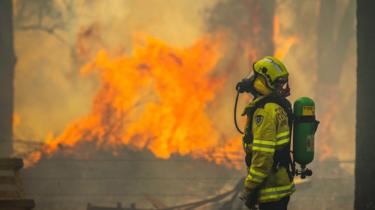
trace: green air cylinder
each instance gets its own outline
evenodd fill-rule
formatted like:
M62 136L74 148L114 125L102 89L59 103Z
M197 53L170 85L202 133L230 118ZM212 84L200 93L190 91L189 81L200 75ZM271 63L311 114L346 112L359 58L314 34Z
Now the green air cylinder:
M302 168L305 168L305 166L313 161L314 155L314 137L317 127L319 123L315 117L315 104L313 100L307 97L302 97L295 101L293 109L294 111L293 139L293 154L295 162L301 165Z

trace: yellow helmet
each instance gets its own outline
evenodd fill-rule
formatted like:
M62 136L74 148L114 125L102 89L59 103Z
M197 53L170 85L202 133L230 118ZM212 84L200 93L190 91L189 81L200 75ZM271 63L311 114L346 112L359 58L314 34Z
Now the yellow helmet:
M253 64L254 75L253 86L256 91L257 92L262 95L268 95L274 92L285 97L290 95L290 91L288 83L288 76L289 74L285 66L282 62L275 58L271 56L267 56Z
M264 81L268 88L272 90L276 89L276 84L279 83L283 83L283 84L287 83L289 74L284 64L280 61L274 57L270 56L267 56L253 64L253 68L255 73L262 76L264 79Z

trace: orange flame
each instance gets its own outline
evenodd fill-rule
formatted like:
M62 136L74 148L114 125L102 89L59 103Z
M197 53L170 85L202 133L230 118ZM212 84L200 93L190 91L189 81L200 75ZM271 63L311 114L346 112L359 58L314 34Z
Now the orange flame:
M215 128L206 111L225 81L226 78L211 76L220 57L220 51L219 40L207 36L200 40L191 47L184 49L170 47L158 40L149 37L141 36L136 43L131 56L110 57L106 51L100 51L95 59L80 70L83 75L95 73L100 77L100 87L93 101L91 112L86 116L70 124L60 136L48 138L42 150L31 154L29 163L35 163L41 158L41 154L52 155L57 151L60 144L67 148L72 148L80 142L89 141L94 141L98 148L109 148L115 151L119 145L125 145L136 150L149 149L157 158L168 158L173 154L190 155L194 158L204 158L216 163L239 167L242 154L240 139L231 139L226 141Z
M281 35L280 28L280 24L278 16L274 16L273 29L274 31L273 36L273 40L275 44L275 47L274 56L279 59L283 59L293 45L298 41L297 37L293 36L291 36L285 37Z

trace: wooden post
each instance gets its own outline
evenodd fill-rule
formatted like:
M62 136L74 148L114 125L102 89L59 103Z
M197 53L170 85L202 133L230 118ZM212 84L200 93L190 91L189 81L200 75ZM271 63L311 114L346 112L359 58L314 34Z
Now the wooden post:
M23 187L22 185L21 178L19 174L20 169L22 169L23 165L22 159L11 158L0 158L0 168L1 174L7 174L0 176L0 210L30 210L34 208L35 204L33 200L28 199L24 199Z
M13 90L14 68L16 60L14 52L13 41L12 12L12 0L1 0L0 3L0 157L9 157L12 153L12 127L13 105L13 96L14 88Z
M375 123L375 96L374 92L375 66L375 29L372 21L375 19L375 0L357 0L357 56L357 63L357 117L356 150L355 181L355 209L358 210L375 209L375 154L374 150L375 146L375 131L374 127Z

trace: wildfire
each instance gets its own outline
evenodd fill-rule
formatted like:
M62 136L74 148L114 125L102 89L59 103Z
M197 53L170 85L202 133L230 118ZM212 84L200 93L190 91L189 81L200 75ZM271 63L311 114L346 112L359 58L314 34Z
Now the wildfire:
M278 16L274 16L273 29L274 31L273 36L273 40L275 44L275 49L274 56L280 59L283 59L284 57L288 52L291 47L298 41L297 37L293 36L291 36L285 37L281 35L280 28L280 24Z
M181 49L170 47L158 40L146 36L142 36L135 42L132 54L112 57L105 51L100 51L94 60L81 69L81 75L96 74L99 78L100 86L93 100L91 110L88 115L69 124L61 135L56 137L52 135L48 137L41 151L34 152L27 159L27 164L35 164L43 155L52 156L62 144L65 148L74 148L79 142L95 142L98 148L108 148L114 151L120 146L125 145L130 148L138 150L149 149L157 158L169 158L172 154L189 155L195 158L204 158L216 163L239 167L239 156L242 150L240 141L236 139L224 139L214 126L206 111L225 81L225 77L217 77L212 74L221 56L220 51L219 39L206 36L189 48Z

